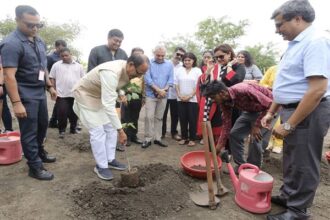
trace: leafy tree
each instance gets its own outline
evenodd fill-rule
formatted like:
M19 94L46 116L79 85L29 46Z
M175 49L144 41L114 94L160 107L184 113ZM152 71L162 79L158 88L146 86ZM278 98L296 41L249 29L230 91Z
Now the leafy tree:
M198 23L198 31L194 34L200 42L202 42L204 48L215 48L218 44L226 43L230 45L235 49L237 45L236 40L245 34L244 28L249 25L248 20L240 20L237 25L231 22L227 21L227 17L225 16L218 19L214 18L209 18Z
M49 52L54 48L54 42L59 39L63 39L64 40L70 45L70 49L74 55L78 58L82 55L81 54L80 50L71 46L71 43L77 38L80 33L81 29L79 23L73 23L75 22L70 23L58 24L51 24L46 20L44 20L44 28L40 29L39 34L39 35L44 41L46 45L48 53ZM16 21L13 19L9 17L5 18L7 19L1 20L0 21L0 39L2 39L16 28Z
M279 52L275 49L274 48L274 44L272 43L268 43L267 45L257 44L259 45L252 46L248 46L244 49L250 52L256 64L260 69L263 73L270 67L277 64L276 60L277 60L279 56Z
M199 62L201 60L203 51L210 49L214 49L218 45L223 43L227 43L235 48L237 39L245 34L244 28L248 25L248 21L246 20L239 21L237 25L231 22L226 22L227 17L223 17L219 19L209 18L198 23L198 31L191 35L179 35L171 39L168 39L161 42L166 47L168 52L167 54L169 57L172 56L175 47L181 46L187 50L185 51L193 52L197 57Z
M179 46L184 48L187 51L192 52L197 56L199 55L202 50L200 45L198 45L198 42L194 36L190 35L177 35L177 36L171 39L165 40L159 43L163 44L166 47L167 51L167 58L171 58L175 50L175 48Z
M160 42L164 44L167 49L169 58L173 54L174 48L178 46L181 46L187 50L187 51L192 52L197 56L199 63L201 60L203 51L209 49L213 50L217 46L222 43L226 43L230 45L235 49L238 45L237 40L241 37L245 35L245 29L249 24L248 20L240 20L237 25L227 20L227 17L222 17L218 19L214 18L208 18L198 23L198 31L191 35L179 35L171 39L168 39ZM274 44L268 43L267 45L257 44L259 45L245 47L251 53L255 60L259 68L263 71L269 67L276 64L277 57L278 59L279 53L274 48Z

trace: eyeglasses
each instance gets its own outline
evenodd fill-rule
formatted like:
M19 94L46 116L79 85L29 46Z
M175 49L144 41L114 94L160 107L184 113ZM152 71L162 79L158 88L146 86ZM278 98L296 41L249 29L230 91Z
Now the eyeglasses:
M179 57L183 57L184 54L178 53L176 53L176 56Z
M41 29L44 25L43 23L31 23L24 21L22 22L28 27L26 28L33 29L35 26L37 29Z
M217 56L214 56L214 58L218 60L218 59L223 60L225 56L226 55L221 55Z

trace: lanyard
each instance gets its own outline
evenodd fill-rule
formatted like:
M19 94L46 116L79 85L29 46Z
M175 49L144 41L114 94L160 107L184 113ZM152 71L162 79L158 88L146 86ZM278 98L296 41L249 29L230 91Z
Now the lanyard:
M37 58L39 62L39 64L42 70L43 69L44 69L43 65L41 61L41 57L37 42L34 40L33 42L29 41L29 44L32 48L36 54Z

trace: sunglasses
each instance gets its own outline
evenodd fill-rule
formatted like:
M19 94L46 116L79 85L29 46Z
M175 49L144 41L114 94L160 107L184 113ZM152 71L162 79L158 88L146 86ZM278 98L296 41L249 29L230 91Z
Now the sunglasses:
M218 60L218 59L223 60L225 56L226 55L221 55L217 56L214 56L214 58Z
M30 29L32 29L36 27L38 29L40 29L45 25L41 23L31 23L23 21L24 24Z
M176 53L176 56L179 57L183 57L184 54L178 53Z

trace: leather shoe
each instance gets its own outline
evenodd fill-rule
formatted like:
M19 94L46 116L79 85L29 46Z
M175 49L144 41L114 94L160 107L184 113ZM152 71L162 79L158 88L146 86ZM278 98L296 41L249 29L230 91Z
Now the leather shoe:
M281 206L285 208L287 208L287 204L286 200L282 197L278 195L276 196L272 196L271 198L271 202L277 205Z
M163 142L156 140L155 139L154 144L156 144L162 147L168 147L168 145Z
M143 148L149 148L147 147L151 146L151 142L149 141L144 141L141 146Z
M44 150L39 150L39 156L42 161L42 162L47 163L52 163L56 161L56 157L48 155L48 152Z
M287 210L276 214L271 215L267 215L267 220L306 220L310 219L308 214L304 212L298 213L291 211Z
M131 142L138 144L142 144L143 142L143 141L136 137L137 138L133 138L132 137Z
M28 175L33 178L40 180L52 180L54 177L53 173L50 172L46 170L41 168L37 169L31 169L30 167L29 173Z

